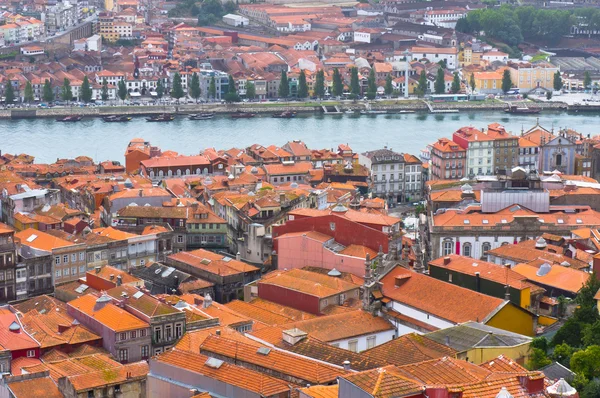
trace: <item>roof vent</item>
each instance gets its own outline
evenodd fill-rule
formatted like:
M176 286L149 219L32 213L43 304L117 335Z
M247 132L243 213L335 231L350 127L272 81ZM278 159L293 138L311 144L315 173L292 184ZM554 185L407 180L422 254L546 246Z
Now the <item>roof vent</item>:
M271 349L266 347L261 347L257 350L257 354L264 355L262 356L266 356L270 353Z
M347 212L349 210L345 206L341 204L337 204L331 211L331 212L336 213L342 213L342 214Z
M329 276L336 277L340 277L342 275L341 272L334 268L330 271L329 271L327 275Z
M205 365L211 368L215 369L219 369L222 365L224 362L224 361L214 358L210 358L209 356L209 358L205 363Z
M546 240L542 237L541 237L536 241L535 248L538 249L545 249L547 246Z
M570 263L565 260L566 261L561 262L560 265L565 267L569 267L570 265Z
M550 264L546 263L542 264L536 273L536 275L541 277L546 275L550 272L552 268Z
M9 326L9 331L13 332L14 333L19 333L21 328L19 324L15 321L13 321Z

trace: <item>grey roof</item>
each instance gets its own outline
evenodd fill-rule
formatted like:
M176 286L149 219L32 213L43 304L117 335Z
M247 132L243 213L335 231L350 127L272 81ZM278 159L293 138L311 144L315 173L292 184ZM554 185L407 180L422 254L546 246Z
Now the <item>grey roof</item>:
M145 281L145 287L149 289L151 294L157 294L164 293L173 289L178 289L180 284L191 279L191 275L182 271L177 270L160 263L155 262L145 267L141 267L132 269L131 274Z
M575 375L576 374L558 362L554 362L544 367L539 369L539 371L543 372L546 377L552 381L556 381L562 378L568 381L572 381Z
M510 332L475 322L467 322L462 324L426 334L427 337L441 344L444 344L460 352L468 350L477 347L511 347L520 345L532 341L530 337Z
M370 159L373 164L384 163L404 163L404 154L398 153L386 148L377 150L370 151L363 153L363 157L364 156Z

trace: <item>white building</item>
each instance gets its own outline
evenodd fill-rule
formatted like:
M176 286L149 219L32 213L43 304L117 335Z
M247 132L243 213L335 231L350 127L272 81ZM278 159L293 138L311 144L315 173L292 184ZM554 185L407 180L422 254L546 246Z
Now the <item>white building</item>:
M453 70L458 67L458 51L456 47L443 48L423 47L412 47L410 51L412 55L413 60L418 61L422 59L426 59L433 63L437 63L443 60L445 60L448 69Z
M228 14L222 17L223 22L229 25L237 27L240 26L248 26L249 24L249 19L243 16L232 14Z
M481 59L490 63L495 62L501 62L505 64L508 62L509 55L506 53L499 51L490 51L482 54Z

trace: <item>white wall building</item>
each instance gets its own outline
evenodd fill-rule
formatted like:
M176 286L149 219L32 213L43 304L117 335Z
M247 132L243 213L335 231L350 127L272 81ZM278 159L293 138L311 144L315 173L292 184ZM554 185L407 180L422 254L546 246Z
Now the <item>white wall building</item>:
M240 26L248 26L249 24L249 19L246 17L238 15L232 14L228 14L222 17L223 22L227 24L228 25L237 27Z
M456 47L443 48L423 47L412 47L411 52L413 60L418 61L422 59L426 59L433 63L437 63L440 61L445 60L448 69L453 70L458 67L458 51Z

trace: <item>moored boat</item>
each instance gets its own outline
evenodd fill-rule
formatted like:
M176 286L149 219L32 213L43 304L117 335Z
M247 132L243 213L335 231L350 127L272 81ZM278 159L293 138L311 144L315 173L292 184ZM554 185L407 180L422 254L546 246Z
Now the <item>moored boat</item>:
M133 119L129 116L121 115L110 115L112 116L107 116L103 117L103 121L106 122L128 122L132 120Z
M236 112L231 115L232 120L233 119L252 118L256 116L256 114L254 113L239 111Z
M541 109L536 107L519 106L515 105L508 105L508 107L503 110L507 113L514 114L537 114L541 112Z
M296 112L292 111L285 111L283 112L279 112L272 114L272 117L275 118L292 118L296 117Z
M59 118L56 119L57 122L77 122L81 120L82 120L82 116L74 115L71 115L67 116Z
M201 113L199 114L193 114L189 116L189 119L192 120L207 120L211 119L216 115L213 113Z
M149 122L169 122L174 120L175 118L173 115L169 114L160 114L162 115L153 116L146 119Z

